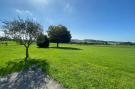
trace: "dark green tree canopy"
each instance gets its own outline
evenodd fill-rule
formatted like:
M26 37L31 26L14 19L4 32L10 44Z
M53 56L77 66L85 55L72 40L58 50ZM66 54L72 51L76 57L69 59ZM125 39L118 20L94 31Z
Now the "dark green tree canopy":
M67 28L68 27L66 27L62 25L57 25L59 26L49 26L47 33L48 32L49 39L50 41L58 44L59 43L66 43L70 42L71 38L70 30L69 32Z
M36 41L38 47L43 48L48 48L49 46L49 40L47 36L43 34L40 34L37 39L37 43Z

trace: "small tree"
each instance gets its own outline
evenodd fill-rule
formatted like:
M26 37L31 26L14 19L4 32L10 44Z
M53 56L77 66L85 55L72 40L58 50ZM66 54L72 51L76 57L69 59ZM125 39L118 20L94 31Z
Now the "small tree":
M66 43L70 42L71 38L70 30L69 32L68 30L65 26L61 25L57 25L59 26L49 26L48 30L47 33L48 31L49 40L52 42L57 43L57 47L59 47L59 43Z
M47 36L42 34L40 34L37 39L37 46L41 48L48 48L49 46L49 40Z
M1 32L3 32L2 36L0 38L0 43L5 44L6 44L7 47L8 43L7 41L11 38L9 38L7 33L5 32L7 31L1 30Z
M29 48L30 46L33 42L34 41L37 39L38 35L42 33L43 30L40 24L37 23L32 21L33 20L26 19L28 20L19 19L17 20L2 22L4 23L3 27L6 32L8 33L11 38L16 40L16 41L20 40L26 49L26 53L25 62L27 62L29 55Z

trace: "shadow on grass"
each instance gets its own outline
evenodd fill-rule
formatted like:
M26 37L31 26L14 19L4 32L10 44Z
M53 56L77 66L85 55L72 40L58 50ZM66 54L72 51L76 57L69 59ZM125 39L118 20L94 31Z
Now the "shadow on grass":
M26 65L24 61L18 61L20 62L12 61L8 61L6 64L8 65L5 67L1 67L0 70L0 76L4 76L12 73L21 71L26 70L34 65L35 65L39 68L41 68L44 73L48 74L49 69L49 65L47 61L42 59L28 59L28 63Z
M45 76L44 72L46 73L48 73L49 66L47 62L40 59L29 59L29 60L27 64L27 66L22 60L21 62L17 62L11 61L7 62L8 66L4 68L1 68L0 71L0 75L1 75L5 77L1 78L0 79L0 89L39 89L41 88L46 89L46 83L45 79L47 75L47 74ZM4 75L8 74L9 73L10 75L5 76ZM18 72L17 73L13 73L14 72ZM16 71L21 71L19 72ZM11 73L12 73L11 75L10 72Z
M71 47L49 47L52 48L65 50L81 50L83 49Z

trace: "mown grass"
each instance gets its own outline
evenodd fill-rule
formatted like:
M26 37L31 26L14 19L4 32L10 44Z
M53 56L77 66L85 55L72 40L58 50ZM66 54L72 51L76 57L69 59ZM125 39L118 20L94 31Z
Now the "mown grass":
M37 59L42 61L46 60L49 66L48 74L58 81L68 89L135 89L135 49L134 47L120 46L98 46L82 45L60 44L61 48L55 48L56 44L51 44L51 47L46 49L42 48L37 48L37 46L33 44L30 48L30 57L34 59ZM25 56L25 50L23 46L17 45L13 42L9 42L11 43L7 46L3 45L0 45L0 68L5 68L8 64L6 63L10 61L14 62L18 62L24 58Z

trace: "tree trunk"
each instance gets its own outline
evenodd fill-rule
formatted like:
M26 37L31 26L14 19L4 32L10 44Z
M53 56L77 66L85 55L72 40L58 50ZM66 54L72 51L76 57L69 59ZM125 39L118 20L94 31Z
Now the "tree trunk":
M59 47L59 43L57 43L57 49Z
M26 52L25 63L27 63L29 55L29 47L26 47Z

